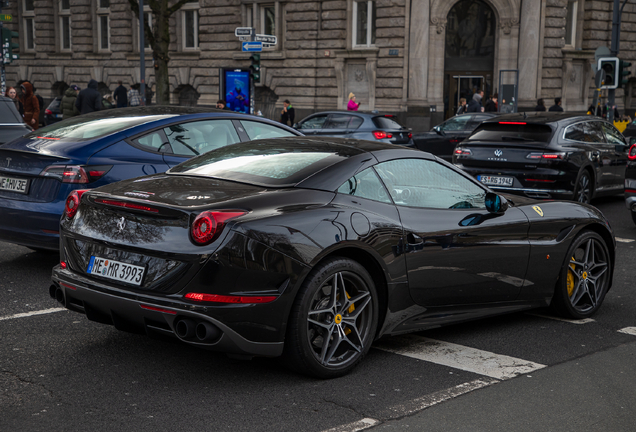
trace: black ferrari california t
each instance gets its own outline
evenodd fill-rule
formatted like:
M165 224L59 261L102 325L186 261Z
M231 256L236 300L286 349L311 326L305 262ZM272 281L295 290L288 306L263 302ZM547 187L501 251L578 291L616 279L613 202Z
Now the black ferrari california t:
M290 365L301 372L324 378L344 375L363 359L375 339L498 314L552 305L560 314L572 318L587 318L598 310L612 282L615 248L612 230L600 211L589 205L570 202L544 202L495 194L480 182L441 159L424 152L388 144L345 139L296 137L247 142L221 148L184 162L163 173L115 183L85 192L75 190L68 198L60 229L62 262L53 269L50 293L68 309L86 314L88 319L134 332L169 335L191 345L245 357L284 355Z

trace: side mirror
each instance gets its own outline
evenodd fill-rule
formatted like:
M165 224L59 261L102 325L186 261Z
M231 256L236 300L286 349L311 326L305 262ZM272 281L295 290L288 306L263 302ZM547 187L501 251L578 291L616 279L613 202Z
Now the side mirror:
M636 144L636 136L631 136L633 137L629 137L629 142L630 146Z
M294 123L292 127L295 129L299 129L299 125L298 123Z
M440 126L435 126L433 129L438 135L443 136L445 135L444 131L442 130Z
M509 206L508 202L503 196L496 194L492 192L487 192L485 199L485 205L488 212L493 214L502 215L505 213Z

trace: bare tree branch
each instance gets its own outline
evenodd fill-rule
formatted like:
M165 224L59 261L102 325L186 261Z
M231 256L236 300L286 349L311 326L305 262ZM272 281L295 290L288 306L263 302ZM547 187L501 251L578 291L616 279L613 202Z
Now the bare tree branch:
M184 5L186 4L188 0L179 0L178 2L168 9L168 15L170 16Z

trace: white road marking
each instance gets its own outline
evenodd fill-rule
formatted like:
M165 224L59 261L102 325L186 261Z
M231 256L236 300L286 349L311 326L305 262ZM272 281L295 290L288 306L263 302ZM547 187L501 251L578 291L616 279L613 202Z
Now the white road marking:
M623 238L615 237L616 242L629 243L636 241L636 240L632 239L627 239Z
M364 418L364 419L351 423L345 425L339 426L329 429L323 432L355 432L364 430L377 425L381 422L377 420L369 418Z
M567 319L549 315L544 315L536 313L530 312L526 312L527 315L535 316L537 317L560 321L579 325L588 323L593 322L595 322L595 320L590 318L575 320Z
M618 330L618 332L636 336L636 327L628 327Z
M451 367L462 370L503 380L540 369L547 366L538 363L459 345L427 338L415 335L405 335L403 336L390 338L375 344L374 347L387 351L413 358Z
M27 317L33 316L53 313L67 310L64 308L50 308L52 309L48 309L36 311L25 313L14 314L14 315L0 317L0 321Z

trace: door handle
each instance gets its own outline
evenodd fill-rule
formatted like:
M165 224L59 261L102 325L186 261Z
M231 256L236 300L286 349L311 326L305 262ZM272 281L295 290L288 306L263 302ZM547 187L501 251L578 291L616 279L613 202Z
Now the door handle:
M417 235L412 233L408 233L410 234L407 234L407 243L411 245L423 244L423 239Z

